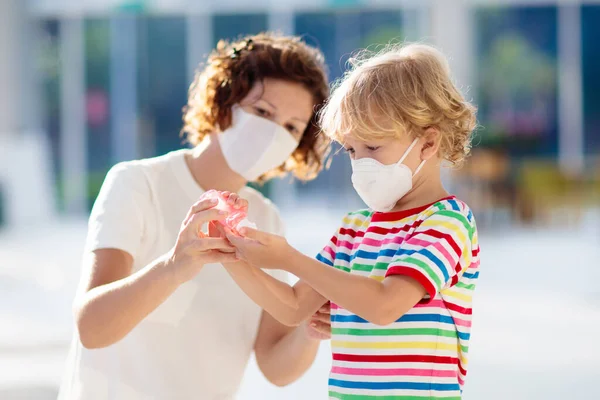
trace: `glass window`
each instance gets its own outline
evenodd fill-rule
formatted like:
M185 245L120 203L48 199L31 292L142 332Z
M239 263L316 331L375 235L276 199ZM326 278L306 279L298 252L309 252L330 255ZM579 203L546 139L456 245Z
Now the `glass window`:
M60 171L60 83L61 76L59 40L60 42L59 23L57 19L45 19L38 21L40 28L39 28L41 44L39 47L40 51L37 58L38 68L40 72L42 99L42 109L44 113L42 120L43 127L49 139L54 176L60 179L58 175Z
M402 41L404 37L402 30L402 12L398 9L372 11L360 10L330 10L323 12L300 13L295 16L295 33L304 36L307 42L320 48L324 54L329 71L330 80L334 80L342 76L346 69L346 62L355 51L365 47L376 51L383 44L393 41ZM297 184L298 192L307 196L313 196L314 191L336 193L336 196L322 196L323 201L329 201L331 206L335 206L346 209L361 207L362 203L354 191L350 180L351 168L348 156L340 150L340 145L334 144L333 151L334 155L330 168L322 173L317 179L306 184Z
M268 19L267 14L261 13L255 14L243 14L221 15L213 15L213 45L215 46L220 39L235 39L243 35L259 33L268 30Z
M329 70L331 81L341 76L345 70L345 62L356 50L367 47L377 49L374 45L387 43L393 40L399 41L403 39L401 18L403 13L397 9L389 10L367 11L360 10L350 11L333 11L302 13L297 14L295 20L295 33L304 36L307 42L320 48L325 56Z
M85 90L88 157L88 204L91 208L96 198L106 174L112 165L111 154L110 98L110 21L105 18L91 18L84 21L85 64Z
M184 17L143 17L138 20L138 68L138 100L140 135L142 156L149 157L168 152L182 147L183 139L179 134L182 126L182 110L186 103L187 97L188 78L186 74L186 22Z
M479 131L481 146L501 146L508 149L512 155L555 155L557 151L557 14L556 7L513 7L509 8L490 8L478 9L475 14L476 25L479 119L484 128Z
M600 154L600 54L598 51L598 38L600 38L600 6L590 6L582 6L582 56L583 78L584 116L585 150L587 154Z

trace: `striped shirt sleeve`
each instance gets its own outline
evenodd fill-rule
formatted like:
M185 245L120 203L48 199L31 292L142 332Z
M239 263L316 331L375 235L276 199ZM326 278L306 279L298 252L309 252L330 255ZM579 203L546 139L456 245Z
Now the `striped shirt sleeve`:
M332 237L324 248L320 252L316 257L317 260L330 266L334 266L335 259L337 246L337 232Z
M449 210L442 210L436 212L424 220L411 236L404 241L393 257L385 276L401 275L408 276L418 281L426 290L430 302L443 289L456 283L470 262L473 233L473 228L468 218L461 211Z

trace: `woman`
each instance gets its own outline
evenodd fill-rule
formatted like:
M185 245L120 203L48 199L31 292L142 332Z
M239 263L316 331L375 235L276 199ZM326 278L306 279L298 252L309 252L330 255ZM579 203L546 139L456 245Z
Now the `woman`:
M184 132L194 149L176 151L159 157L118 164L109 172L91 213L80 289L73 305L77 329L60 397L66 399L229 399L234 398L252 349L265 378L277 385L285 385L299 378L313 362L320 338L328 337L330 329L326 306L313 320L314 328L287 328L265 313L240 291L223 267L214 264L233 260L232 246L224 239L202 234L208 221L223 218L208 201L195 203L206 189L237 192L251 205L249 217L260 229L277 234L283 234L283 224L275 207L257 191L245 186L248 181L263 182L290 172L300 179L312 179L321 171L329 144L316 134L315 115L329 93L322 54L296 38L261 34L233 43L220 42L191 86L184 118Z

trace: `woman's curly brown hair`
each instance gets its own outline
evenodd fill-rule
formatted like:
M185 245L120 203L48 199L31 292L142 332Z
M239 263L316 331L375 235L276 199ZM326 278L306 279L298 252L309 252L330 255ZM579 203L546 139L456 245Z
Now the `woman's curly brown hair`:
M257 35L248 36L236 41L220 41L214 51L210 54L204 69L198 71L189 90L188 102L184 110L182 135L194 146L200 143L209 134L227 129L231 124L232 106L241 102L255 85L267 78L278 79L301 84L313 95L315 105L312 117L303 135L297 148L285 163L260 177L258 182L264 182L276 176L281 176L291 171L300 180L314 179L323 168L330 146L329 140L324 135L320 135L316 117L329 94L328 82L323 54L319 50L308 45L299 38L270 33L262 33Z

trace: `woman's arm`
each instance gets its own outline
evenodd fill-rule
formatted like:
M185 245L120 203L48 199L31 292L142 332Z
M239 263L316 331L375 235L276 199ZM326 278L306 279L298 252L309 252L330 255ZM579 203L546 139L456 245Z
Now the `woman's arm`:
M84 276L80 286L80 292L74 301L74 311L76 323L82 345L87 348L101 348L115 343L124 337L141 321L168 298L179 286L173 274L173 267L166 255L131 275L133 259L127 252L115 249L101 249L89 253L84 260Z
M289 326L297 326L316 312L327 300L312 288L304 282L300 281L293 287L274 278L260 269L243 262L224 264L226 269L238 285L253 301L283 324Z
M133 256L123 250L111 249L101 249L90 252L84 259L84 270L79 291L74 303L74 313L80 340L85 348L99 348L111 345L123 338L141 321L168 298L180 285L195 276L206 263L235 261L231 245L221 238L198 237L197 233L202 224L208 221L225 217L216 210L210 209L214 204L209 202L195 204L182 227L175 246L171 251L132 275Z
M303 323L297 327L291 327L283 325L267 312L264 310L254 347L257 365L267 380L277 386L285 386L295 381L306 372L313 362L322 339L327 339L329 335L324 335L318 339Z

